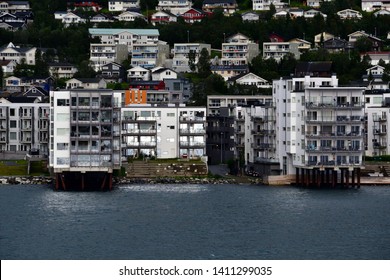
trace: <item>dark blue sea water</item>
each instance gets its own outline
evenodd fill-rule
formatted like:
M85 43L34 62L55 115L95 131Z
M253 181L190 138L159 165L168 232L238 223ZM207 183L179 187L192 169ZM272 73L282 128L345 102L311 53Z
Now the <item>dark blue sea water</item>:
M121 186L111 192L57 192L46 186L4 185L0 187L0 259L338 259L390 259L390 187L363 187L357 190L314 190L291 187L277 187L234 185L133 185Z

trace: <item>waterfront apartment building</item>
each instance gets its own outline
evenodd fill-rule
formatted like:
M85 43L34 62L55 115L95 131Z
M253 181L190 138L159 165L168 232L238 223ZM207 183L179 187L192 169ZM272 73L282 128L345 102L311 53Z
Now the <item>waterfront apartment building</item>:
M32 151L39 152L39 155L48 156L49 130L49 103L42 103L38 98L26 97L11 97L7 99L0 99L0 151L13 152L19 154L25 154Z
M365 148L367 156L375 156L390 155L390 141L389 132L388 128L390 127L390 91L388 90L383 91L377 90L370 91L365 91L365 116L366 121L365 132L365 143L366 147Z
M222 44L222 50L221 65L248 65L252 60L254 58L259 54L259 45L253 42L246 36L239 33L227 38L227 42Z
M170 104L165 106L137 105L126 106L122 108L122 143L123 147L122 151L123 157L130 158L136 158L142 156L146 156L160 158L202 158L206 156L206 139L205 135L206 113L205 107L187 107Z
M317 76L301 75L273 81L273 96L276 107L276 152L282 174L289 175L295 174L297 183L309 184L314 183L319 185L325 183L336 184L338 171L340 171L343 184L345 179L348 185L349 171L352 171L352 182L363 164L364 146L364 88L356 87L339 87L337 78L333 75L327 76Z
M173 59L172 67L175 71L180 72L191 72L190 65L190 56L193 55L193 62L195 66L199 60L200 52L205 48L211 55L211 44L193 43L175 43L172 51L174 56Z

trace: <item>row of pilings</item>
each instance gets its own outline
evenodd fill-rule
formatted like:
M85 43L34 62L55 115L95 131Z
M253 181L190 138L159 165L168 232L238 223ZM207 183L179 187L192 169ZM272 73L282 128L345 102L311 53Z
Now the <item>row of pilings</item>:
M360 188L361 182L360 180L361 176L361 168L337 168L296 168L296 176L295 185L297 186L309 188Z
M55 190L72 191L111 191L113 186L113 174L105 172L64 172L60 173L55 173Z

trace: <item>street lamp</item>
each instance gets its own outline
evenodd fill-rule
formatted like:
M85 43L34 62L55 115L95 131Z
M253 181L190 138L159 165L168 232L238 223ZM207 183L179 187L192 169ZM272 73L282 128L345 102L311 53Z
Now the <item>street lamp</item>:
M222 142L223 138L222 138L223 136L223 132L221 132L221 136L220 139L221 137L220 141L221 139L220 152L220 164L222 164L223 160L223 153L222 144L223 146Z

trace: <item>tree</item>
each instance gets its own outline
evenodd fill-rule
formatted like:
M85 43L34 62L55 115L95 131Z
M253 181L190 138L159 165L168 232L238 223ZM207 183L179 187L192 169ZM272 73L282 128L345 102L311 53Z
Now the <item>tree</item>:
M4 88L3 87L3 81L4 75L2 67L0 67L0 89Z
M209 53L206 48L203 48L200 53L200 56L197 65L199 77L204 78L208 77L211 73L210 66L211 68L210 57Z
M360 52L360 53L364 53L369 51L371 50L373 45L372 41L367 38L368 37L362 36L361 37L357 39L354 45L356 50Z
M49 73L48 66L42 55L42 53L40 49L37 49L35 56L35 62L34 71L34 75L40 77L45 77L49 76Z
M196 65L195 61L196 57L196 52L192 50L191 49L188 55L189 62L188 60L188 62L190 70L193 72L196 70Z
M78 72L74 75L74 77L79 78L92 78L96 76L96 73L88 60L85 60L81 62L78 68Z

